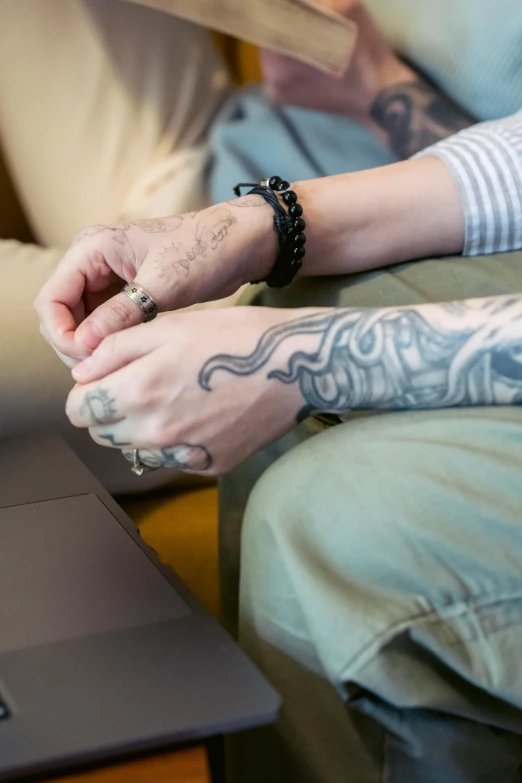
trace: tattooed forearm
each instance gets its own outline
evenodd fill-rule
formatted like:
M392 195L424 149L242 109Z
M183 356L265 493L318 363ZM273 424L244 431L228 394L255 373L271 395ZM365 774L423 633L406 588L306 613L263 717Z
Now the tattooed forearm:
M209 252L215 250L228 234L230 227L237 222L237 219L228 208L219 207L210 211L204 212L196 224L194 242L191 246L181 242L172 242L161 250L155 264L159 271L160 278L167 267L172 268L181 275L188 276L193 261L206 259Z
M165 467L188 471L200 472L208 470L212 464L212 457L206 448L200 445L193 445L184 443L172 447L159 449L139 449L139 457L141 462L148 467L155 468ZM134 459L133 452L124 452L124 456L132 463Z
M432 144L474 124L475 120L463 110L424 80L419 79L415 82L394 85L381 92L377 97L371 108L371 117L388 135L390 148L401 159L406 159Z
M219 355L207 360L199 376L200 386L210 392L215 375L222 371L246 377L263 371L268 379L299 386L304 403L297 418L316 412L343 413L357 409L413 409L502 404L522 404L522 295L444 304L376 310L343 309L319 312L270 329L262 336L253 352L247 356ZM282 367L273 357L282 355L280 349L288 340L292 349Z

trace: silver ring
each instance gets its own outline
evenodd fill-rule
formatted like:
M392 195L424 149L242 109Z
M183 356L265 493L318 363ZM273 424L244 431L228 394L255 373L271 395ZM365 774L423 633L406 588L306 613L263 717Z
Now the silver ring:
M145 465L141 460L139 454L139 449L134 449L132 453L132 463L133 463L131 468L132 472L139 476L143 475L145 472L149 472L157 469L157 468Z
M159 313L159 309L153 298L152 298L142 286L134 282L132 282L123 287L122 292L130 298L134 303L140 307L144 315L144 322L152 321Z

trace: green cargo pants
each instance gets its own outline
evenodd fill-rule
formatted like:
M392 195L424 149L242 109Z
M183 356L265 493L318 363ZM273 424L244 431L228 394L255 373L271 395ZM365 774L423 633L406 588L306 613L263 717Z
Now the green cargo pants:
M233 781L269 783L510 783L520 780L522 719L522 409L505 407L369 415L329 428L311 419L222 480L220 496L221 569L226 617L248 652L278 688L285 702L276 727L236 737L230 755ZM485 258L428 260L364 275L298 281L286 291L255 289L250 294L252 304L275 306L386 306L494 295L522 290L522 253Z

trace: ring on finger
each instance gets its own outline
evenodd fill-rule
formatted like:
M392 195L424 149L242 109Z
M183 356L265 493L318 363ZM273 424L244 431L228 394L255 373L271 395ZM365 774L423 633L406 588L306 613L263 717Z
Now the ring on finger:
M134 449L132 452L132 464L131 468L132 472L139 476L143 475L144 473L153 471L159 468L147 465L141 461L139 453L139 449Z
M131 299L132 302L139 306L143 313L145 322L152 321L159 314L159 309L156 303L150 294L140 285L134 282L125 285L122 289L122 293Z

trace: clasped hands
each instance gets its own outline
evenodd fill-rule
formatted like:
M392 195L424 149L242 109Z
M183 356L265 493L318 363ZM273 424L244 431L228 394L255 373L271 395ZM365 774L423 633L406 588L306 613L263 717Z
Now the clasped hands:
M137 447L143 462L153 467L164 466L210 475L226 472L255 451L291 428L303 411L303 396L297 383L283 382L282 368L287 368L296 354L316 350L318 337L313 328L301 328L295 323L322 315L320 311L280 310L253 307L206 311L174 312L193 304L229 296L245 283L265 277L275 260L277 248L270 207L258 196L248 196L195 213L116 225L94 225L82 230L35 302L44 337L71 367L75 384L65 407L72 425L89 429L94 440L104 446L120 449L128 455ZM358 118L385 79L402 67L362 6L352 0L326 0L330 7L357 20L361 35L351 68L342 80L336 80L275 54L263 53L265 88L273 100L285 100L291 92L294 102L308 104L312 95L317 109L345 112ZM144 287L166 315L144 325L140 309L121 292L122 285L134 280ZM297 87L307 83L306 100L301 100Z

